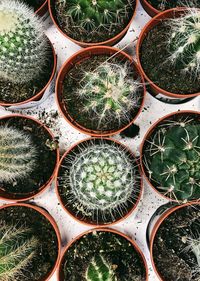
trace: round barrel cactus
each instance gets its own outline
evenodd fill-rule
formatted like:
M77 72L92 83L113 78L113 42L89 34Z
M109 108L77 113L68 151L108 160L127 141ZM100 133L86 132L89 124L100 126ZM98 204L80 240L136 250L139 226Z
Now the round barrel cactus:
M17 129L10 127L4 126L0 126L0 181L5 183L10 182L14 182L19 179L21 179L29 175L33 170L36 163L37 154L37 150L30 137L23 132Z
M61 195L65 200L66 207L78 217L81 215L82 219L91 220L97 222L105 223L111 221L115 221L128 213L129 209L133 208L134 204L137 200L140 190L140 174L135 159L123 146L115 144L114 142L107 142L103 140L99 142L86 141L81 144L65 157L62 164L59 177L59 187Z
M61 27L63 27L65 32L75 39L81 41L89 42L90 41L96 42L110 36L114 35L122 30L128 24L133 13L135 1L131 0L109 0L111 1L103 0L71 0L67 1L63 0L55 0L55 7L58 21Z
M36 256L36 251L39 245L39 242L35 236L31 234L31 230L25 226L13 225L2 224L1 222L0 227L0 281L7 281L22 280L24 275L26 274L26 269L29 264L33 261L35 254Z
M171 62L184 71L196 76L199 77L200 71L200 13L199 9L188 9L185 14L180 17L168 20L167 23L170 26L169 39L168 43L169 47L169 54L170 52L169 58Z
M49 45L43 29L42 20L38 18L30 8L21 2L13 0L1 0L0 3L0 78L8 80L17 83L25 83L31 81L40 75L46 65L47 58L47 54L49 50Z
M200 124L191 117L180 118L178 121L166 120L158 126L154 132L147 138L145 146L143 159L150 179L156 186L160 190L169 197L176 200L186 201L200 198Z

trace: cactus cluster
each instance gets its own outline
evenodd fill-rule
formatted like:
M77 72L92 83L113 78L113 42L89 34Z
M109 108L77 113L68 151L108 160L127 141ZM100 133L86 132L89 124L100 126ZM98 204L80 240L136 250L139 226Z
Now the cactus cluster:
M165 195L177 201L186 201L200 198L200 127L199 123L195 121L193 117L189 116L188 117L182 116L178 121L172 120L166 120L159 125L147 139L145 144L143 161L147 171L150 181Z
M37 77L43 72L46 65L49 48L49 43L44 33L42 21L34 13L31 8L29 8L23 3L16 0L1 0L0 3L0 78L16 83L27 83Z
M99 219L107 222L107 220L115 221L117 216L121 217L127 213L131 203L132 207L137 200L140 189L140 174L135 160L125 148L112 142L107 142L103 140L99 144L92 141L84 142L78 146L78 152L71 153L66 156L62 164L65 168L62 175L59 176L59 186L64 190L62 196L64 195L67 200L67 204L68 208L74 208L75 215L79 215L82 214L82 217L91 219L95 221Z
M118 281L117 277L115 276L114 269L105 259L102 255L98 255L93 257L87 269L85 279L88 281Z
M161 11L162 11L173 8L182 7L190 7L199 8L200 6L199 0L173 0L175 1L167 0L147 0L153 7Z
M177 67L182 71L188 73L197 77L198 78L200 74L200 13L199 9L188 9L181 17L170 19L165 22L169 25L170 29L169 34L168 47L170 55L167 61L169 60Z
M35 236L31 234L31 229L24 226L14 225L15 224L10 225L4 224L6 223L1 222L0 227L0 281L7 281L22 280L24 275L26 274L26 270L28 265L32 262L36 253L37 247L38 249L39 242Z
M102 124L110 124L111 120L117 123L121 126L130 122L133 117L133 110L140 107L141 101L141 92L140 90L143 86L140 80L134 80L134 78L130 78L130 75L133 71L131 65L127 63L123 65L119 63L106 62L99 65L95 70L91 71L85 71L77 89L77 95L81 102L83 106L82 111L87 113L88 116L92 116L95 118L97 125L97 129L101 129Z
M22 179L30 174L34 168L37 156L37 150L30 137L20 130L12 127L0 126L0 182L7 183L14 182L19 179Z
M95 42L104 38L103 40L109 39L109 37L118 33L128 24L133 13L135 1L133 0L109 0L111 1L103 0L55 0L55 7L59 24L64 30L68 34L73 38L77 40L86 42L90 41Z

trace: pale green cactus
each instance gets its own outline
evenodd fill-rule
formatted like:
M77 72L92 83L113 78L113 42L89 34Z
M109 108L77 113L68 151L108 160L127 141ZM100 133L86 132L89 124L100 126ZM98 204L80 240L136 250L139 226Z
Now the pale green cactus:
M0 78L8 80L17 83L25 83L30 81L39 76L45 68L47 60L47 56L49 49L49 44L44 32L42 20L37 17L31 9L23 3L16 0L1 0L0 3Z
M0 281L7 281L22 280L22 277L25 276L27 267L32 261L36 253L36 250L39 245L39 242L35 236L31 234L31 229L24 226L2 224L1 222L0 229Z
M14 128L5 126L0 126L0 182L6 183L13 182L16 180L24 178L28 176L33 170L36 163L37 154L37 150L30 137L24 133L24 132Z

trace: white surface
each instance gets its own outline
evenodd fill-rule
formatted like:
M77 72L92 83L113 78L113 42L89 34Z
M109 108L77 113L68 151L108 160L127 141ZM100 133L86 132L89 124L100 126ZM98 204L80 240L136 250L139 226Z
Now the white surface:
M136 241L144 253L147 259L149 267L149 281L156 281L158 280L153 271L149 259L149 252L146 243L145 237L146 231L146 227L151 216L158 207L167 201L157 194L145 183L144 186L144 196L140 204L136 217L133 214L125 220L115 225L114 228L127 234ZM138 156L139 154L138 149L144 135L147 130L154 121L168 113L183 109L200 110L200 98L198 97L187 103L179 105L173 105L165 104L157 100L148 94L147 94L143 111L134 124L140 125L140 135L133 139L125 138L122 139L119 135L113 137L125 144ZM39 205L47 209L57 222L61 233L63 246L66 246L69 241L82 232L92 227L88 226L85 226L71 218L61 207L56 196L54 189L54 184L52 184L51 188L40 196L36 197L33 201ZM47 35L53 43L58 56L58 69L68 57L75 53L80 47L71 42L61 35L57 29L53 25L49 18L47 21ZM77 141L83 139L87 136L78 132L78 131L73 128L60 116L54 123L52 130L54 134L60 137L60 144L62 153L65 150ZM122 41L115 46L122 48L136 39L141 29L150 18L145 12L139 4L136 16L127 34ZM32 112L27 113L37 118L39 112L45 108L45 111L53 113L58 110L55 102L54 95L50 95L48 99L37 107L32 108ZM134 55L134 43L129 45L126 49L127 53ZM12 113L11 112L0 109L0 116ZM57 281L56 272L50 280ZM27 114L26 109L21 112ZM1 201L0 204L1 205L7 202ZM49 120L44 120L47 125Z

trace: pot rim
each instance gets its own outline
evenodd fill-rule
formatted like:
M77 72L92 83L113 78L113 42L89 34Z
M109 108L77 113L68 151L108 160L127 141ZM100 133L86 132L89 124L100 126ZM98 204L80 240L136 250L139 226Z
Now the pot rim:
M60 155L59 148L58 149L57 147L56 152L55 166L51 176L50 177L47 182L40 187L38 191L38 192L35 193L26 197L17 199L5 198L7 197L0 196L0 200L4 200L12 202L21 202L29 200L39 195L50 187L51 184L55 177L56 172L58 164L59 164ZM39 125L39 127L43 127L44 129L49 135L52 139L54 139L54 135L53 134L48 127L39 120L32 117L33 116L28 116L20 114L8 114L10 115L5 115L0 117L0 120L5 119L9 119L15 117L17 117L31 120Z
M133 124L140 114L144 106L145 99L146 95L146 89L144 79L141 71L137 64L132 58L131 56L117 48L108 46L92 46L94 47L90 47L83 49L80 50L68 58L62 66L58 74L56 81L55 93L56 97L56 102L58 106L59 110L66 121L74 128L84 134L86 134L90 136L98 137L102 137L111 136L119 133L123 131ZM139 109L133 119L125 126L120 129L103 132L100 133L100 131L87 129L87 128L83 126L76 122L76 123L74 123L66 117L67 110L63 111L60 102L61 104L59 96L63 93L60 93L59 88L59 84L63 84L63 82L60 78L66 67L70 65L74 66L74 65L73 61L81 55L83 54L88 55L89 58L96 53L94 52L96 51L105 49L105 54L110 51L114 54L120 54L134 65L143 85L143 92L141 104ZM71 116L70 113L69 116ZM78 127L76 124L77 123Z
M157 22L156 26L161 20L171 18L171 14L173 13L175 14L188 11L189 9L186 7L181 7L177 8L174 8L166 10L162 12L160 12L148 22L147 23L143 28L140 34L136 47L136 56L138 64L139 67L141 72L144 77L148 82L150 86L155 89L156 93L159 93L172 98L185 99L195 97L199 95L200 95L200 92L195 93L191 94L179 94L170 92L162 88L161 88L152 81L145 72L142 66L142 64L140 58L140 49L144 39L149 32L149 30L152 30L152 26L157 20Z
M41 11L42 13L44 8L45 11L45 6L47 6L48 2L48 0L45 0L43 4L36 10L35 9L35 14L40 15ZM48 10L48 9L47 8L47 10Z
M60 277L61 267L64 257L68 250L72 245L74 243L78 240L82 238L83 236L96 231L101 232L110 232L118 235L121 236L127 240L131 243L133 247L137 252L140 256L142 258L143 262L146 272L146 281L148 281L148 268L146 259L142 251L136 242L131 238L127 235L115 229L107 227L95 227L95 228L85 231L78 235L70 241L68 245L64 248L63 254L61 256L60 261L58 266L57 277L59 281L61 281Z
M53 45L47 36L45 35L47 38L51 48L53 57L53 66L52 70L51 75L48 81L42 89L33 96L31 98L24 100L20 102L13 103L7 102L1 102L0 100L0 106L8 107L11 106L18 106L25 105L30 102L32 101L36 101L42 97L45 91L48 87L52 81L54 76L56 72L57 64L57 59L54 47L53 46Z
M57 197L64 211L72 218L83 225L97 227L103 227L112 226L126 219L132 214L134 210L136 210L142 197L143 192L144 188L143 183L142 173L139 162L136 158L134 154L127 146L116 140L112 138L107 138L105 137L101 138L95 137L93 138L87 138L79 141L74 144L68 149L65 152L60 160L59 165L58 163L56 173L55 180L55 188ZM58 177L60 169L60 168L65 157L77 146L85 142L91 141L93 140L101 140L114 142L114 143L119 145L127 149L127 150L130 154L135 160L138 167L141 178L140 179L140 191L137 200L134 205L129 211L126 215L113 222L105 224L96 224L92 222L83 221L78 218L68 210L65 206L60 195L59 190Z
M152 132L152 131L156 129L157 125L166 119L173 116L173 115L190 114L195 114L200 116L200 112L192 110L182 110L180 111L172 112L164 116L159 119L154 123L151 126L147 131L144 136L140 145L140 149L139 147L140 153L140 164L142 173L146 181L154 191L165 199L166 199L172 202L177 202L177 200L173 199L170 198L158 191L155 186L151 183L145 171L145 168L143 162L143 158L144 152L143 154L144 146L144 145L148 137ZM191 200L190 202L194 201L195 200Z
M161 216L155 224L152 231L150 239L150 256L151 262L153 266L153 268L155 272L161 281L163 280L162 276L161 275L157 269L155 264L154 261L153 250L153 246L155 238L156 235L159 228L165 219L171 215L171 214L179 209L183 208L187 206L196 205L200 205L200 201L194 201L188 202L184 204L176 206L173 207L169 209L164 213Z
M121 40L128 30L136 14L136 11L138 7L139 1L140 0L135 0L135 8L133 12L132 16L129 22L122 31L113 37L107 40L101 42L93 43L88 43L79 41L72 38L64 32L58 24L53 14L51 6L52 0L46 0L48 1L48 7L51 19L58 30L61 34L74 43L80 46L85 48L86 47L96 46L105 45L112 45L116 44L117 41ZM56 0L53 0L54 1Z
M58 249L57 258L53 267L51 271L46 278L47 279L41 279L41 281L48 281L52 276L57 268L59 264L61 253L61 237L59 229L55 220L48 212L45 208L45 210L42 208L36 205L29 204L25 203L8 203L10 204L5 204L1 206L0 205L0 210L11 207L20 206L34 209L36 211L46 218L47 220L52 226L56 234L57 239L58 243Z

